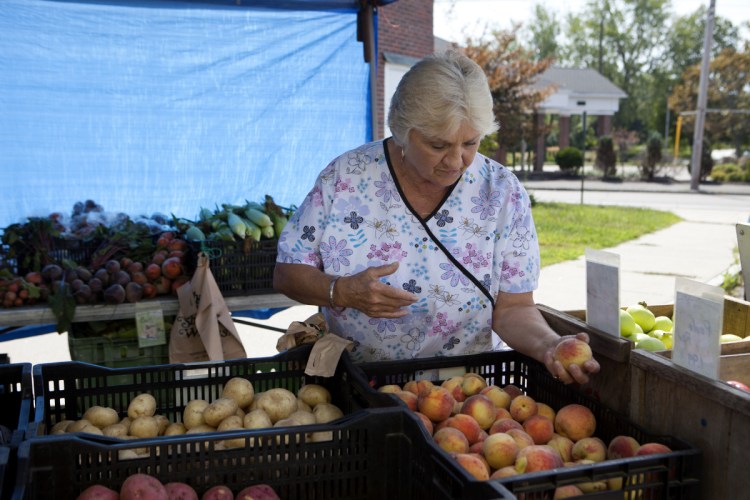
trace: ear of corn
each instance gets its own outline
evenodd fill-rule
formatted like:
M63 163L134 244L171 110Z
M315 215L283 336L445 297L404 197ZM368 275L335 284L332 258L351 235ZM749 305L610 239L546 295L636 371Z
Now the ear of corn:
M236 235L242 239L244 239L246 235L247 231L247 227L245 223L240 216L230 211L228 215L227 221L230 228Z
M257 242L261 240L261 235L262 235L260 227L254 223L246 219L241 219L245 225L246 229L246 236Z
M271 218L265 213L255 208L247 208L244 212L246 218L253 223L261 228L268 227L273 225Z

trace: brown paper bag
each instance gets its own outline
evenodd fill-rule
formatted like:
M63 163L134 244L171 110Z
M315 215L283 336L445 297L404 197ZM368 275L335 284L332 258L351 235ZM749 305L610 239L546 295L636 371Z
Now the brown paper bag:
M170 333L169 352L170 363L184 363L243 358L247 356L223 297L210 270L208 257L202 251L198 257L198 264L195 272L190 281L178 289L179 310Z

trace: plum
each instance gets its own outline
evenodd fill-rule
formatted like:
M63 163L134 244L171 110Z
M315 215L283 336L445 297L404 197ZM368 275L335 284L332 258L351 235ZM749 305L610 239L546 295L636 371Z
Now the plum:
M143 297L143 289L142 285L131 281L125 287L125 297L126 301L132 303L140 301Z
M138 473L128 476L123 483L120 490L120 500L133 500L137 499L146 500L169 500L168 492L163 484L156 478L147 474Z
M103 297L104 301L108 304L115 305L122 304L125 300L125 290L123 286L119 284L113 284L104 290Z

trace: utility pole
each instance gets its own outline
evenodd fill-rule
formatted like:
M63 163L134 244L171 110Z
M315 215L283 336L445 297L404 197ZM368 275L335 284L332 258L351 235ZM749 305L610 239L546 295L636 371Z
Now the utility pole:
M714 24L715 0L711 0L707 15L704 39L704 43L697 104L691 167L691 190L695 191L699 190L699 186L701 171L701 164L707 95L711 46Z

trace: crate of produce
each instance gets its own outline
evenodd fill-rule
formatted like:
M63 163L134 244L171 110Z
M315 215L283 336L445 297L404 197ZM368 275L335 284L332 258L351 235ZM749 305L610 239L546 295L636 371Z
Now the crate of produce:
M374 391L385 385L398 385L402 387L409 381L425 379L440 385L454 377L466 377L467 373L479 374L486 384L504 388L510 385L517 387L524 394L551 407L556 412L568 405L579 405L588 408L596 421L595 435L608 445L616 436L624 435L632 437L641 445L654 442L667 446L669 450L657 455L635 456L523 474L489 480L501 484L515 494L527 498L551 498L557 487L573 484L595 483L597 488L611 488L612 495L622 495L622 491L612 491L620 488L643 494L643 498L697 498L701 480L699 450L672 436L665 429L651 430L647 422L642 426L637 425L624 414L611 409L572 386L565 385L554 379L543 365L514 351L498 351L471 355L358 364L365 376L365 386Z
M346 415L371 406L398 406L391 398L359 389L361 384L354 384L353 379L362 379L345 351L342 356L332 377L307 376L305 371L312 344L307 344L271 357L229 360L216 362L159 365L125 368L108 368L81 362L46 363L34 366L34 387L36 402L34 422L31 429L33 436L49 434L55 425L63 421L80 421L87 410L95 406L111 408L122 418L126 415L131 402L138 394L149 393L154 399L154 414L164 416L170 424L182 422L185 408L192 400L205 400L210 404L221 397L225 384L232 378L244 378L252 384L252 393L259 393L273 389L284 389L296 395L303 385L315 383L325 388L330 392L331 402Z
M119 491L127 478L138 473L148 474L163 483L180 482L190 485L200 497L213 486L226 485L235 496L245 487L258 484L269 485L280 498L376 500L385 499L501 499L514 497L500 485L472 481L429 445L421 425L413 415L399 408L378 408L351 415L337 423L311 425L303 429L290 427L273 429L178 436L165 440L122 441L114 444L80 436L48 436L24 442L19 452L20 464L14 499L74 498L89 486L97 484ZM223 445L230 438L234 447Z
M276 261L278 239L263 239L259 241L250 240L230 242L222 240L208 240L200 242L191 242L188 269L190 273L194 272L198 253L203 250L209 257L209 267L223 296L232 296L261 294L274 292L273 285L273 273Z
M630 413L632 420L638 424L647 425L656 432L666 432L702 450L703 456L703 472L700 498L736 498L738 493L750 490L750 480L746 465L750 459L750 392L731 386L722 380L714 380L676 365L662 353L634 350L631 359L631 382L629 386L631 405ZM750 375L750 366L747 356L744 360L744 375ZM725 360L725 355L721 355L721 365Z
M32 372L32 365L28 363L0 364L0 497L7 498L13 486L16 472L16 452L20 443L25 439L33 413Z

